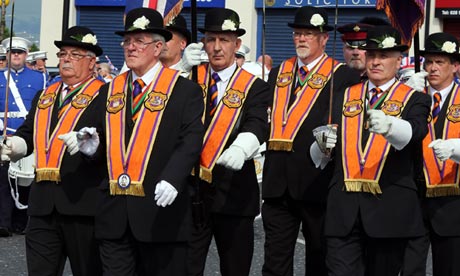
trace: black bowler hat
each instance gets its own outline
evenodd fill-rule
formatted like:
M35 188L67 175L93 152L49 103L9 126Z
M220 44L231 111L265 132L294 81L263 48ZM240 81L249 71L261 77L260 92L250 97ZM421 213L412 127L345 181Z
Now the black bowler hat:
M124 31L116 31L115 34L122 36L126 34L143 32L154 33L161 35L165 38L165 41L169 41L172 36L171 32L164 28L163 18L159 12L155 10L147 8L136 8L128 12L125 19L125 27Z
M247 32L243 29L239 28L240 24L240 20L238 14L234 11L230 9L220 8L216 8L208 11L205 16L204 27L198 29L201 33L210 32L233 32L240 36L244 35Z
M333 27L328 25L328 17L327 13L325 9L311 6L303 6L296 11L294 22L288 24L289 27L294 28L299 28L320 29L321 32L329 31L333 30Z
M95 34L89 28L81 26L75 26L70 28L65 32L63 37L61 41L54 41L55 46L59 48L66 46L72 46L80 48L94 52L96 56L102 55L103 51L101 47L97 43L97 39Z
M187 28L187 24L185 19L182 15L178 15L173 19L171 23L166 26L166 29L171 30L169 31L177 32L183 35L186 39L188 45L191 41L191 33Z
M358 47L359 49L366 50L394 51L398 51L405 52L409 47L401 43L401 36L399 32L394 28L390 26L376 26L369 29L367 33L366 44Z
M372 26L367 24L359 23L351 23L349 24L343 25L337 28L337 31L341 33L342 35L341 40L348 46L354 48L356 48L366 43L367 32L370 28L374 27Z
M425 42L425 49L419 53L423 56L427 54L439 54L451 56L456 59L460 61L459 43L455 36L448 33L441 32L435 33L428 36Z

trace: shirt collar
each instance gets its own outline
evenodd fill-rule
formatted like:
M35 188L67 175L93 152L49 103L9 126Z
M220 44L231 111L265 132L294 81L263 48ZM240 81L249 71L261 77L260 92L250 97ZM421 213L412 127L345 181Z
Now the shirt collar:
M144 75L140 77L135 74L134 71L131 70L132 75L132 79L133 81L139 78L141 78L144 83L148 86L153 80L157 72L158 71L163 67L160 62L157 62L152 68L147 71Z
M324 54L320 56L307 65L306 65L309 71L310 71L314 68L324 55ZM298 68L303 67L301 66L305 66L305 64L298 58L297 57Z
M382 91L386 91L395 83L396 79L397 78L392 78L391 80L386 83L382 85L378 86ZM370 91L374 88L377 87L376 85L372 83L373 82L369 80L368 87L368 91Z
M215 72L219 75L220 80L225 83L226 82L229 80L235 71L236 69L236 63L234 62L233 64L226 68L220 71L214 71L211 66L211 74Z
M437 92L439 92L441 94L441 98L443 102L447 97L448 95L452 89L453 85L454 85L454 81L452 81L452 83L448 86L440 91L436 90L430 86L429 87L429 91L430 95L432 95Z

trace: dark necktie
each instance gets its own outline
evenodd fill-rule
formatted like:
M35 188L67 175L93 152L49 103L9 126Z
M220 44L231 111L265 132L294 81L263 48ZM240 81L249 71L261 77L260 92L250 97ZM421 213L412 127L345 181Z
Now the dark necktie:
M212 77L211 82L209 87L210 101L210 116L213 116L216 110L218 103L218 95L217 82L221 81L219 75L215 72L210 76Z
M71 102L75 93L74 94L75 90L74 87L70 86L68 86L63 90L66 92L64 97L63 98L59 107L58 117L61 117L64 112L66 109L66 108Z
M381 88L376 87L371 90L371 92L372 96L369 102L370 108L370 109L374 109L378 103L379 96L384 92L380 89Z
M307 81L307 77L309 72L308 67L304 65L298 69L298 73L297 74L298 80L296 88L294 93L295 95L299 92L306 82Z
M133 114L132 118L134 122L136 120L138 116L138 112L140 109L141 104L143 96L142 90L145 85L145 83L141 80L143 79L137 78L133 83L133 88L132 95L133 93L132 110L132 114Z
M432 115L434 120L436 120L438 115L440 111L440 106L442 98L441 94L438 92L437 92L433 94L433 100L434 102L432 110Z

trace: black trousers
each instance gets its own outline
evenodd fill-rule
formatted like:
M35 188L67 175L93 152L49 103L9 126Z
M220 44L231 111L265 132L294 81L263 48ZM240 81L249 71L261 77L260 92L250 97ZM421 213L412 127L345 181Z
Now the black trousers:
M10 230L12 229L12 215L14 207L14 202L11 195L9 182L8 181L8 171L9 163L0 163L0 227Z
M442 237L438 235L432 231L430 234L431 248L432 250L433 276L454 276L460 275L460 236L450 237Z
M103 266L103 275L110 276L186 276L187 242L175 242L155 243L141 242L136 240L128 228L121 239L100 240L100 249Z
M350 234L344 237L326 236L327 246L327 253L326 262L329 272L328 276L398 276L402 268L405 250L408 238L374 238L367 236L362 226L360 219L357 220Z
M293 261L296 242L298 235L300 226L302 226L301 230L305 239L305 275L318 276L327 275L325 260L326 253L323 232L325 209L324 205L309 204L306 202L292 199L288 194L282 198L274 199L265 199L262 208L262 215L265 234L265 240L264 251L265 249L264 264L262 270L262 275L266 276L285 275L293 275Z
M407 245L405 252L403 268L401 272L401 276L426 276L426 265L430 243L428 234L423 236L409 239Z
M192 237L189 243L187 260L188 276L201 276L204 272L207 255L212 238L214 237L219 256L220 264L220 275L227 276L242 276L249 275L252 259L254 247L254 216L246 217L235 216L212 213L206 219L203 227L198 227L194 226L192 232Z
M29 276L43 276L62 275L63 267L68 256L70 263L73 275L78 276L93 276L102 275L102 268L100 260L97 242L94 237L94 217L61 215L54 211L51 215L43 216L31 216L26 231L26 248L27 264Z

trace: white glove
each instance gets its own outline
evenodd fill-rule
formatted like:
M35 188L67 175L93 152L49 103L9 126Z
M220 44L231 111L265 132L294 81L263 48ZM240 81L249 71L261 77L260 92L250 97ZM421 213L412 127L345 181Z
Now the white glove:
M78 147L80 151L84 154L88 156L90 156L94 155L100 143L99 137L95 127L85 127L78 131L77 136Z
M425 88L425 78L428 74L428 72L424 71L420 71L422 72L418 72L411 76L405 83L408 87L409 86L415 90L421 92L423 92Z
M183 54L181 63L181 67L183 70L189 72L193 68L191 67L196 66L201 64L201 48L202 50L204 44L201 42L197 43L192 43L188 45L185 49Z
M242 148L238 147L240 146L231 145L228 149L225 150L219 158L216 163L225 167L229 169L237 171L242 169L241 168L243 167L245 160L245 154Z
M446 140L439 139L432 141L428 146L429 148L433 148L435 154L437 158L444 162L445 161L453 157L456 147L458 148L460 139L448 139ZM458 162L458 160L454 160L454 161Z
M0 143L0 152L1 158L0 156L1 161L10 161L15 162L22 158L26 155L27 151L27 145L24 139L20 137L16 136L10 136L12 137L7 137L6 140L2 141L2 143Z
M3 131L4 127L4 124L3 119L0 119L0 131Z
M313 130L313 135L315 136L316 142L318 146L322 153L326 154L330 154L331 150L336 146L337 138L337 125L334 125L330 124L332 125L328 125L320 126L318 127Z
M161 180L156 186L155 192L155 196L154 198L157 202L156 201L157 206L167 207L165 206L170 205L174 202L174 201L178 193L176 189L169 183L167 181Z
M73 155L77 153L79 149L78 147L77 138L77 132L73 131L71 132L59 135L58 138L58 139L62 140L67 147L67 150L70 155Z
M386 135L390 130L392 123L390 116L388 116L383 112L384 111L371 109L367 111L369 127L369 131L379 134Z

